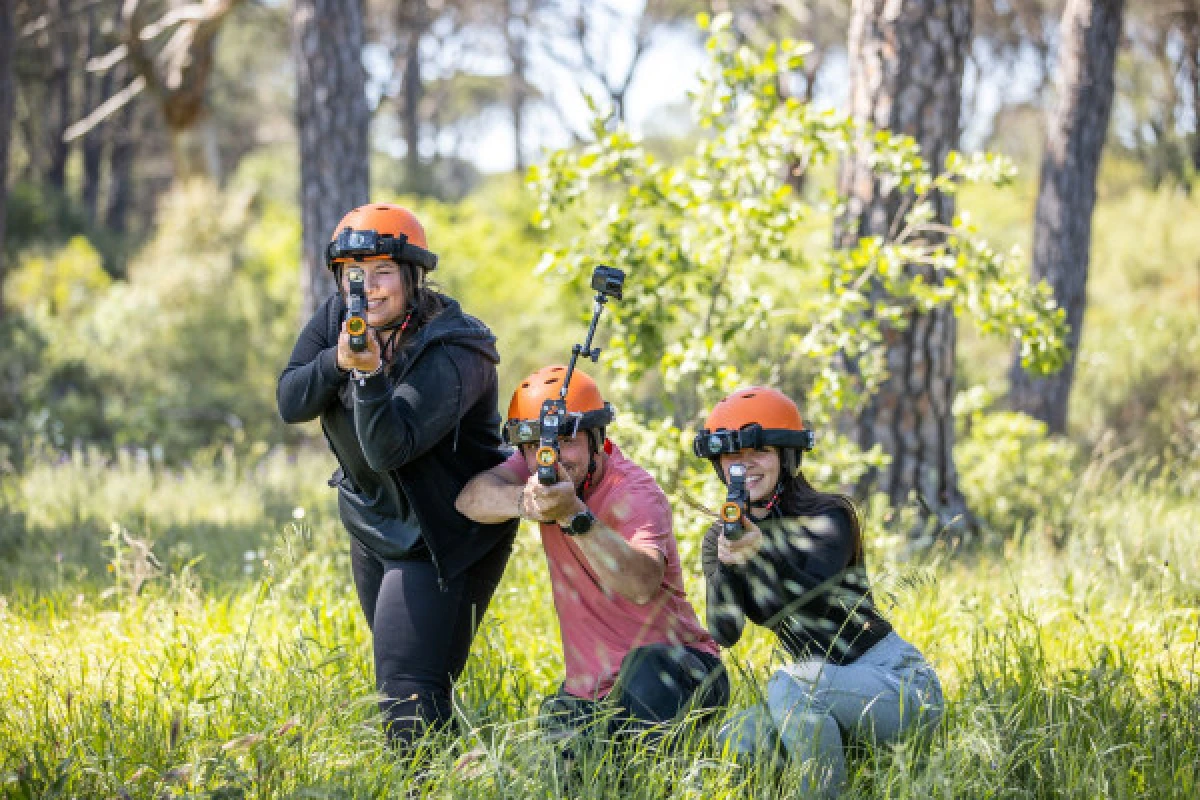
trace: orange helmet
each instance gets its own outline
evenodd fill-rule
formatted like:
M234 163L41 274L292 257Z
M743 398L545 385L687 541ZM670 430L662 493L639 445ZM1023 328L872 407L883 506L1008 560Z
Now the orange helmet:
M780 391L767 387L757 386L736 391L716 404L693 442L694 455L715 461L720 455L751 448L778 447L787 455L795 454L798 467L801 452L813 449L815 438L813 432L805 428L799 410L793 401Z
M437 256L429 250L423 227L415 215L407 209L393 204L374 203L358 207L346 214L336 227L326 251L326 263L329 268L352 261L391 259L403 263L412 263L426 271L436 269Z
M558 399L568 367L555 365L537 370L519 384L511 399L504 430L505 441L511 444L533 443L539 441L541 411L546 400ZM615 418L614 408L604 400L595 381L580 369L574 369L566 397L568 424L560 435L574 436L579 430L603 428Z

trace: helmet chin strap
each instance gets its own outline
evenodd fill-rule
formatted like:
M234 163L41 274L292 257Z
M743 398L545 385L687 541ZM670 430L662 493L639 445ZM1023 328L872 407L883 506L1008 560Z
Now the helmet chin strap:
M765 513L760 519L764 519L772 513L776 508L783 491L785 483L783 475L781 474L771 495L765 506L759 506L753 502L750 504L751 508L762 507Z
M586 434L588 438L589 457L588 470L582 485L577 490L577 494L582 501L584 494L591 488L595 471L597 467L596 458L598 451L596 440L599 436L593 438L593 430L587 430Z

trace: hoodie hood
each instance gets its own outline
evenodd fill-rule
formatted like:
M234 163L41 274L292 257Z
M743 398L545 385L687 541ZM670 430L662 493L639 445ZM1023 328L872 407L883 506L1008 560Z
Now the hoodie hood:
M458 301L450 297L439 294L444 308L425 325L416 331L412 338L402 344L385 370L393 381L400 380L427 349L434 346L459 347L476 352L495 365L499 363L500 355L496 346L496 337L481 321L463 311ZM353 394L348 381L339 392L343 406L350 408L353 404ZM343 319L346 312L345 304L339 300L340 312L336 319Z
M389 369L391 373L402 373L426 348L436 344L452 344L476 351L493 363L499 363L500 356L496 347L496 337L481 321L463 311L460 304L452 298L439 294L444 308L416 333L411 340L402 345Z

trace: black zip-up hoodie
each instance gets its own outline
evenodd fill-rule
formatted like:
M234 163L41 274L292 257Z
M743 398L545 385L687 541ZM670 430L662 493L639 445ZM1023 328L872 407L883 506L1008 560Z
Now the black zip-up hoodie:
M505 460L500 434L496 338L482 322L464 313L457 302L443 296L444 308L400 348L388 369L359 383L337 368L336 347L346 308L340 294L334 294L319 308L303 330L277 385L277 405L285 423L301 423L319 417L326 438L340 466L332 482L338 486L341 517L348 530L383 559L410 555L414 542L406 541L404 519L396 520L397 509L406 509L405 519L414 519L443 584L482 558L492 547L511 540L516 534L517 520L493 525L480 525L458 513L453 504L469 478Z

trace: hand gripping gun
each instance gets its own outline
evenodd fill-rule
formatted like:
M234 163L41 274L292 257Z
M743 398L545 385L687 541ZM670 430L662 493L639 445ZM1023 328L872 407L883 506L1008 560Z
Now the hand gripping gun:
M559 435L570 434L566 399L570 382L578 357L582 355L596 363L601 352L600 348L591 346L600 315L609 298L622 299L625 275L622 270L601 265L593 271L591 286L597 293L594 298L593 316L584 343L573 345L571 358L558 397L544 401L539 418L539 447L536 453L537 473L539 484L550 485L558 482L557 467L559 460Z

